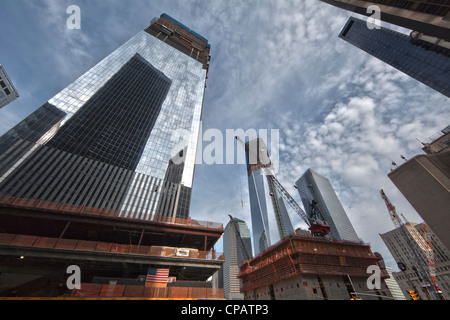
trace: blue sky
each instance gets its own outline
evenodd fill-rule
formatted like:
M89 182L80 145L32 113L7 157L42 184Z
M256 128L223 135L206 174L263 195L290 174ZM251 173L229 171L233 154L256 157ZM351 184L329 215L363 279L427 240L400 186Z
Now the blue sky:
M401 163L400 154L410 158L420 152L421 146L416 139L424 140L447 126L450 115L449 99L337 38L351 13L328 5L316 0L163 0L85 0L1 0L0 5L0 19L3 29L0 35L0 60L22 97L0 110L0 135L5 132L138 32L148 26L152 18L167 13L208 39L212 47L212 59L204 106L203 129L215 128L224 132L228 129L279 129L281 138L280 172L289 182L283 181L296 199L301 202L292 185L309 167L330 179L359 236L384 256L388 265L396 266L378 234L394 229L378 191L383 188L399 210L412 222L422 221L387 177L393 159ZM191 216L195 219L227 223L229 214L244 219L251 227L247 185L244 167L235 165L196 166ZM81 30L68 30L66 9L70 4L81 7ZM292 213L293 224L300 226L302 220ZM272 216L273 240L277 240L276 225ZM403 33L409 31L394 27Z

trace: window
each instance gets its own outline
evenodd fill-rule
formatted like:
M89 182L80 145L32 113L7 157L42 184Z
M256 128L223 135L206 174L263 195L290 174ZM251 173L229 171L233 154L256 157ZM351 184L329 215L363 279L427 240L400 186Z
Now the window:
M5 91L6 95L10 95L11 93L9 89L8 88L4 88L4 93Z

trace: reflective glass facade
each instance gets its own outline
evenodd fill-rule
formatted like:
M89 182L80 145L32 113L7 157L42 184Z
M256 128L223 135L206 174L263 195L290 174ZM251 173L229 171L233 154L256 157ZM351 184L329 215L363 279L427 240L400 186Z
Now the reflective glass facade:
M346 240L359 242L360 240L355 231L329 180L321 175L309 169L296 183L296 184L306 212L311 217L311 204L314 199L317 203L317 206L320 212L331 228L330 234L326 237L338 240Z
M249 185L249 194L252 224L254 254L257 255L271 246L271 240L266 195L268 195L268 189L265 180L266 178L262 169L261 168L260 163L268 164L271 161L268 159L267 148L265 144L262 140L254 140L246 144L248 177Z
M427 50L423 47L417 44L410 36L385 28L371 30L367 26L367 22L362 20L351 17L338 37L357 47L428 86L450 98L450 59L444 48L436 50Z
M123 217L151 219L156 215L188 217L201 115L207 70L204 63L167 43L167 36L153 35L146 31L141 31L0 138L0 193L4 195L121 211ZM180 129L190 133L184 145L180 145L180 137L173 133ZM182 154L182 164L174 167L172 159L178 155ZM161 28L160 20L156 19L152 28Z

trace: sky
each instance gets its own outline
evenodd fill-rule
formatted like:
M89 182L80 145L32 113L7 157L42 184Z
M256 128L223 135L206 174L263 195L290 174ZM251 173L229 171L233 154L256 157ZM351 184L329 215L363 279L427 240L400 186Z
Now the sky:
M218 129L224 133L228 129L274 129L280 132L279 168L280 180L301 205L301 199L292 185L310 167L330 180L359 237L383 255L387 265L398 269L379 235L394 228L379 192L383 188L398 210L411 222L423 221L388 178L392 161L402 163L401 155L410 158L422 152L420 143L446 127L450 118L449 99L342 40L337 37L350 16L360 16L315 0L96 0L0 0L0 17L3 29L0 35L0 59L21 97L0 111L0 134L4 133L47 101L110 53L149 25L152 18L167 13L209 40L212 57L204 103L203 130ZM192 219L228 223L230 214L246 221L251 229L248 183L244 165L196 165L191 211ZM69 16L65 11L72 4L81 8L81 30L69 30L65 24ZM279 240L275 220L270 214L273 243ZM304 227L302 220L291 210L291 218L296 227ZM404 33L410 31L383 23L382 25ZM219 240L216 251L221 251L222 246Z

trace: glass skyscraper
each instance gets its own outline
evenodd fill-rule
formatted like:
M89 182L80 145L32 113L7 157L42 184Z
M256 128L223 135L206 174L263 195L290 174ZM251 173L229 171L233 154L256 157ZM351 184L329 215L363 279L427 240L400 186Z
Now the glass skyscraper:
M346 10L354 12L361 15L372 16L375 10L368 10L369 7L374 6L378 7L381 13L379 18L383 21L393 24L431 36L450 41L450 8L448 0L363 0L321 0L321 1Z
M270 161L265 143L262 140L258 139L246 143L247 167L249 186L249 193L252 224L254 254L255 256L270 247L271 241L267 202L266 197L267 191L267 187L265 183L265 176L263 168L270 165Z
M323 176L310 169L296 182L296 185L303 203L306 213L311 217L312 207L312 201L317 202L317 207L331 229L327 238L360 242L360 240L355 231L329 180Z
M66 206L79 206L110 210L120 217L152 220L156 216L188 218L189 208L205 87L210 57L208 40L164 13L160 18L155 18L147 29L140 32L80 77L0 138L0 195L24 199L30 202L45 201ZM190 133L189 137L184 137L185 144L179 144L180 137L173 134L180 129Z
M339 35L340 38L357 47L428 86L450 98L450 50L443 47L433 45L421 40L416 40L410 36L386 28L376 29L368 29L366 21L351 17Z

